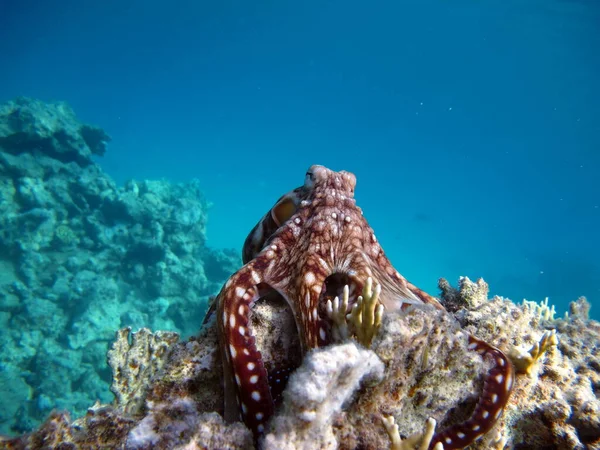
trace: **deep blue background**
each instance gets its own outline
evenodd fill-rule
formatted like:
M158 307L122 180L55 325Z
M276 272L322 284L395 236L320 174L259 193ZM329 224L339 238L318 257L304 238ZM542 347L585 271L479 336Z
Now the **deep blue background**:
M266 1L42 0L0 0L0 102L21 95L68 102L82 120L102 126L115 138L101 164L119 183L131 178L166 178L177 181L198 177L214 205L210 213L209 238L211 245L240 248L246 233L280 195L302 183L307 166L317 163L357 173L357 200L398 270L419 286L436 294L436 278L485 277L493 292L520 301L523 297L538 301L547 296L561 309L582 294L593 302L592 314L600 318L600 184L600 1L528 0L294 1Z

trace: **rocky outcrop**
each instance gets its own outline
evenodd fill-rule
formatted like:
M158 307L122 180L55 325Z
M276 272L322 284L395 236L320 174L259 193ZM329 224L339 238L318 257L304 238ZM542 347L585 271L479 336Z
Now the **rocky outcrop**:
M110 402L110 372L106 363L106 352L116 330L125 326L142 327L176 331L186 336L196 332L206 309L208 297L216 293L227 276L241 264L237 252L213 250L207 247L205 232L208 206L197 181L175 185L166 181L131 181L120 188L92 159L103 154L110 137L100 128L80 123L65 103L52 104L21 98L0 107L0 343L0 433L21 432L34 428L54 407L82 415L93 401Z

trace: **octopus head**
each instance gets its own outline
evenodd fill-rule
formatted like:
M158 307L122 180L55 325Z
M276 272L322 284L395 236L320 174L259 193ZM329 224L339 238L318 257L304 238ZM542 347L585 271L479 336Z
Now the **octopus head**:
M353 197L356 184L356 177L353 173L346 171L335 172L321 165L312 165L306 173L304 187L309 190L324 189L322 190L332 189L338 192L345 192L349 198Z

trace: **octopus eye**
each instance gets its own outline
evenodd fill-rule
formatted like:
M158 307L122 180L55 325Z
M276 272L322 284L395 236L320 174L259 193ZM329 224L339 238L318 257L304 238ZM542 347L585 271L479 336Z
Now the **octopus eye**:
M310 188L313 186L314 182L314 174L312 171L308 171L306 174L305 179L305 183L304 183L306 187Z

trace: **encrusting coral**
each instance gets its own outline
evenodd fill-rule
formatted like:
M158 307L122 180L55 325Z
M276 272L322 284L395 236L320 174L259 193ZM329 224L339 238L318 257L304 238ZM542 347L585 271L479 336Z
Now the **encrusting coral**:
M135 414L143 409L146 395L147 383L163 366L173 345L179 340L179 334L172 332L160 332L152 333L148 328L143 328L132 334L131 343L129 341L131 330L129 327L117 331L117 338L108 352L108 363L113 372L113 381L110 389L116 397L116 401L124 412L130 414Z

